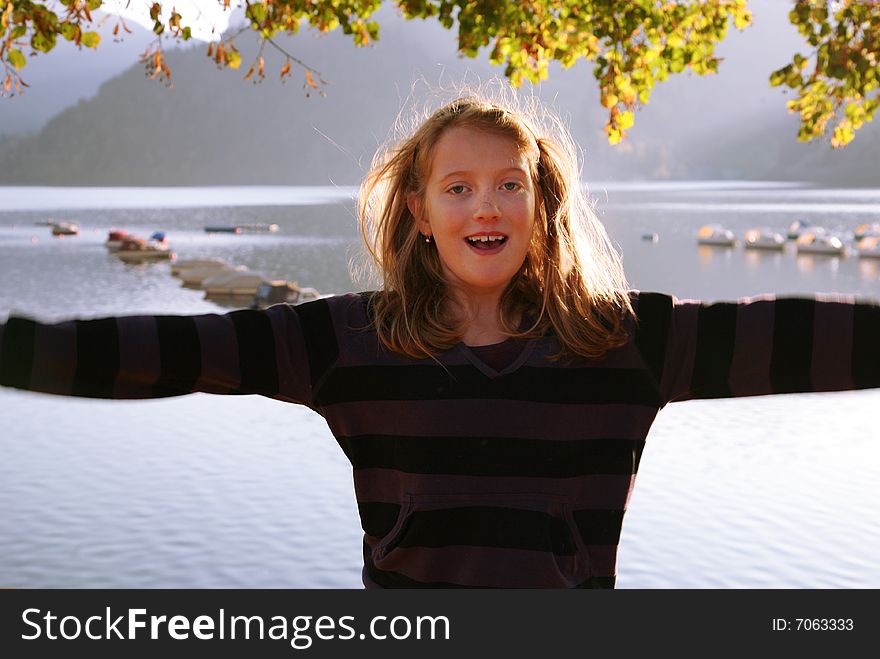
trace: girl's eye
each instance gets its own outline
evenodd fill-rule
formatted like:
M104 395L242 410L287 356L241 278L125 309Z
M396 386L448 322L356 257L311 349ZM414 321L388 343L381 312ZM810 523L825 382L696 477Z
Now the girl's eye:
M455 195L462 194L466 189L464 185L455 185L449 188L448 191L449 192Z
M520 185L519 183L512 181L508 182L506 182L502 185L503 189L504 189L508 191L514 191L518 189L519 189Z

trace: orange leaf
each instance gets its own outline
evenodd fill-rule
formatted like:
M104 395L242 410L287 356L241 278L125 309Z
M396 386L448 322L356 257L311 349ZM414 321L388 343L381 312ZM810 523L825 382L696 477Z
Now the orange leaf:
M291 68L291 64L289 60L288 60L282 68L281 71L280 77L283 78L287 75L289 74Z
M263 56L260 56L258 62L258 74L261 78L264 77L264 60Z
M306 70L306 81L308 85L314 89L318 89L318 85L315 82L309 70Z
M249 80L253 75L254 73L254 68L256 68L252 65L249 69L244 78L245 81Z

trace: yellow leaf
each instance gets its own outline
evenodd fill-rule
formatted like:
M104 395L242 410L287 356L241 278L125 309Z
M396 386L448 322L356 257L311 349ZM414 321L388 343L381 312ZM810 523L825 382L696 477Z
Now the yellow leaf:
M601 100L601 104L606 108L610 108L614 106L618 103L618 99L616 95L612 94L608 94L603 96Z

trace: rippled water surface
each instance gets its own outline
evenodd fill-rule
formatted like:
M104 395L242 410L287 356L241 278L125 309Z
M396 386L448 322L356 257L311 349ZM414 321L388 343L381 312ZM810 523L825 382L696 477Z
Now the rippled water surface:
M305 408L254 397L191 396L155 401L99 401L67 399L2 389L0 401L0 587L360 587L361 536L348 464L320 417ZM880 431L877 421L880 391L683 402L663 409L650 435L621 539L619 588L880 587ZM369 280L351 281L348 264L361 253L349 188L103 189L0 188L0 319L13 310L45 319L141 312L190 313L225 310L171 277L167 265L127 266L107 254L102 242L111 226L142 234L165 230L179 258L221 256L275 278L291 279L328 293L369 288ZM846 234L865 221L880 220L880 190L823 190L800 185L744 182L706 183L591 185L598 212L621 249L633 286L691 297L722 299L762 293L845 292L880 298L878 262L853 257L837 259L698 248L692 236L701 224L717 221L740 233L753 226L786 227L793 219L806 219ZM205 225L278 223L278 234L205 234ZM78 222L83 233L75 238L52 239L43 223L51 219ZM655 244L641 237L654 231L661 237Z

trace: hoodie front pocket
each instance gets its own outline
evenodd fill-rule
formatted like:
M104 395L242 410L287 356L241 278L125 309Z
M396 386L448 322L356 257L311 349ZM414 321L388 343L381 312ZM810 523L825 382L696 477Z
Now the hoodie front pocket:
M404 496L395 525L372 550L373 564L381 570L400 572L420 580L429 580L438 582L450 581L450 575L470 585L491 584L500 579L487 575L502 564L510 564L509 585L516 587L571 587L590 577L589 557L573 519L567 499L559 495L528 493L475 493L421 494L408 493Z

